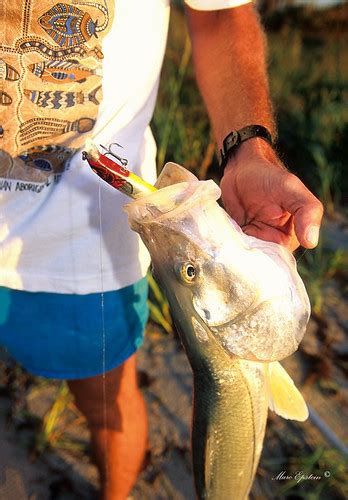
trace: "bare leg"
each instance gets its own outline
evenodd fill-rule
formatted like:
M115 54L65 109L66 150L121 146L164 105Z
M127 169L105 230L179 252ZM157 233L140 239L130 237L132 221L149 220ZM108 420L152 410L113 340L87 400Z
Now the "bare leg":
M144 401L137 386L135 354L121 366L105 374L105 380L102 375L81 380L68 381L69 387L75 397L76 405L86 417L91 433L91 439L97 465L100 473L102 494L103 500L125 500L135 482L141 467L145 452L147 437L147 415ZM106 404L104 406L104 394Z

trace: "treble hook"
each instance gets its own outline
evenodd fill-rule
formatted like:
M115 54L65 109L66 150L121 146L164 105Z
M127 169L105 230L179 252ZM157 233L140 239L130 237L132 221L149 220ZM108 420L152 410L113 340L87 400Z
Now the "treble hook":
M112 146L115 145L121 148L123 148L123 146L115 142L116 143L111 143L108 148L107 148L101 144L100 145L106 153L105 156L110 155L112 156L120 162L123 167L126 167L128 164L128 160L119 156L112 151Z

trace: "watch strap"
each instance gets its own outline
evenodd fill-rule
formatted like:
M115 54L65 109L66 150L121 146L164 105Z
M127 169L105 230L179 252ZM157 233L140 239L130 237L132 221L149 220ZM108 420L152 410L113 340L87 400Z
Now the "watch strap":
M237 131L232 131L224 138L222 148L220 151L221 160L219 165L224 169L228 161L238 146L243 142L247 140L252 138L259 137L263 139L273 146L273 143L271 134L266 127L259 125L249 125Z

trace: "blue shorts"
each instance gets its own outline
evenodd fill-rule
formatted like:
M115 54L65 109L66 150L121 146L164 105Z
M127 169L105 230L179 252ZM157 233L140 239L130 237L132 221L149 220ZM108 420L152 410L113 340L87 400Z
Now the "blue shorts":
M116 291L83 295L71 295L41 292L27 292L0 287L0 345L30 372L36 375L60 379L79 379L98 375L119 365L133 354L142 343L144 328L148 317L147 298L148 287L146 277L135 284Z

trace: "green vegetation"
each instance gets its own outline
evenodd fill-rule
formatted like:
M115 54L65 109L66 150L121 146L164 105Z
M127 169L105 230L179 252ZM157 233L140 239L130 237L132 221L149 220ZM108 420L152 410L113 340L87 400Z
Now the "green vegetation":
M301 472L295 480L289 482L281 488L281 493L286 497L292 497L295 493L300 498L311 500L322 498L327 498L333 490L332 488L343 497L347 494L347 483L344 482L345 472L345 459L337 452L331 449L325 450L320 446L312 452L314 453L299 458L293 459L291 464L292 470ZM310 476L321 479L306 480L305 478Z
M347 62L348 38L341 35L324 37L319 33L306 33L298 26L286 25L281 31L270 35L270 80L279 130L279 148L284 156L285 161L321 198L329 215L334 215L334 204L347 199L348 187L344 172L348 140L348 66Z
M168 303L164 295L149 271L147 277L149 285L149 296L148 305L150 314L150 318L153 322L157 324L167 333L173 333L173 326Z
M63 431L59 426L59 422L66 409L68 403L72 398L66 383L62 382L58 388L57 393L49 409L46 413L43 419L41 429L37 436L35 450L37 453L41 453L49 446L53 446L57 445L58 440Z
M336 273L342 270L343 266L347 264L347 253L340 249L334 251L326 249L321 240L319 244L314 250L306 252L298 262L298 266L300 274L304 280L311 303L312 307L312 312L319 316L322 314L323 289L324 283L335 277Z
M200 96L196 87L192 64L190 58L191 50L188 36L182 12L174 10L172 17L170 33L157 104L152 126L158 146L158 171L160 171L166 161L175 161L193 171L196 175L200 175L200 169L202 164L210 165L215 149L208 145L213 144L208 119Z

